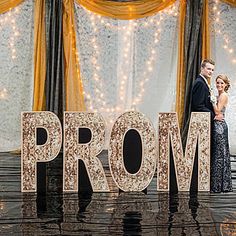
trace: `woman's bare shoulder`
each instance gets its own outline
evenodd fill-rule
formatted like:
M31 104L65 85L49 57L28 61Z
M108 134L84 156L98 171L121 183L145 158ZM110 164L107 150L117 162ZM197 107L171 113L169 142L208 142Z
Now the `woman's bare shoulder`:
M219 101L220 101L226 105L228 102L228 94L225 92L223 93L219 96Z

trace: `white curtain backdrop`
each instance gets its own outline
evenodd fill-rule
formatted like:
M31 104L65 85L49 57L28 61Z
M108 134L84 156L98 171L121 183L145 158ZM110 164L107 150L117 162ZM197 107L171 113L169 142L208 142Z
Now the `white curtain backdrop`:
M102 114L107 123L109 131L115 119L126 110L135 109L143 113L150 119L156 128L158 112L167 112L174 111L175 107L175 96L177 72L178 18L179 4L178 0L174 5L160 12L153 16L135 20L118 20L98 15L88 11L79 5L75 4L75 12L77 36L77 46L82 78L85 92L86 104L89 110L95 110Z
M236 109L236 29L236 23L235 19L236 15L236 9L227 4L220 1L211 0L209 9L211 9L210 15L211 29L211 42L212 58L216 61L215 71L214 75L216 76L223 73L230 77L232 87L229 91L229 104L226 111L226 120L228 125L229 131L230 153L236 155L236 125L235 121ZM215 78L212 81L212 86L215 87Z
M0 120L0 152L10 151L20 148L20 126L21 128L20 117L21 111L28 111L32 110L33 82L33 25L34 21L33 14L33 0L26 0L20 5L8 12L0 15L0 56L1 60L0 65L0 113L1 111Z

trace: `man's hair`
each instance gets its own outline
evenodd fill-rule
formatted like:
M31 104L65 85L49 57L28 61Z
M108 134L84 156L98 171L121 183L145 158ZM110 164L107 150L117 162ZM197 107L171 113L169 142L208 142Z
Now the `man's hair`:
M215 62L211 59L204 59L203 61L202 59L201 66L203 69L206 65L206 63L211 63L209 64L215 65Z

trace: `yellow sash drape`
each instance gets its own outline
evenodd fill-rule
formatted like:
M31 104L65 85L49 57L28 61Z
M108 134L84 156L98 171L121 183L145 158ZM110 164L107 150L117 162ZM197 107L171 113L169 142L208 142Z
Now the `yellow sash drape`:
M0 0L0 14L7 12L9 10L10 10L18 5L24 1L25 0Z
M229 4L234 7L236 7L236 0L221 0L221 1Z
M35 3L34 8L35 6L34 13L34 93L33 110L36 111L40 111L44 110L45 102L45 95L44 91L45 91L46 69L46 43L45 22L45 0L36 0Z
M64 0L63 3L63 40L65 65L64 72L65 85L66 107L66 111L84 111L85 107L82 81L80 75L79 62L78 62L76 46L75 22L74 15L74 0Z
M176 88L176 105L175 109L177 113L179 122L180 124L180 128L182 125L182 121L184 110L185 87L185 74L184 55L184 40L185 26L186 6L186 0L181 0L180 3L180 13L179 18L178 47L178 59Z
M101 15L118 19L126 20L135 19L146 17L152 15L174 3L176 0L138 0L127 2L119 2L103 0L75 0L75 2L83 6L89 10L96 13Z
M209 13L208 0L206 0L204 1L203 10L202 28L202 59L210 58L211 57L210 44L210 38L209 27L210 29L209 22ZM209 80L208 82L210 82Z

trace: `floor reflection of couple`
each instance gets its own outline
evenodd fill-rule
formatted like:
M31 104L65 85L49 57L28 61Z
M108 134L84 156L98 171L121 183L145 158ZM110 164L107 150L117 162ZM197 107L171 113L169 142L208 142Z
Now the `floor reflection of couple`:
M200 212L198 212L199 205L198 196L196 195L158 193L154 199L153 197L153 193L149 195L139 192L122 192L115 199L113 195L112 205L110 201L110 206L112 206L113 211L111 215L112 217L110 223L107 218L104 224L104 230L107 225L111 235L114 234L114 230L116 230L117 235L137 235L173 235L181 232L181 235L188 235L188 232L192 232L195 235L202 235L202 231L204 233L208 232L205 226L201 227L202 221L206 220L209 216L209 209L205 207L200 209ZM85 227L95 221L102 212L107 213L107 204L103 195L95 193L96 197L92 197L92 194L88 196L87 194L79 194L79 208L77 216L78 222L84 223ZM93 218L89 219L89 212L93 212ZM99 211L95 208L100 205ZM168 215L168 219L164 217ZM100 221L101 224L105 221Z
M209 59L204 59L201 64L201 70L200 74L196 79L193 84L192 93L192 111L197 112L210 112L211 116L211 192L227 192L232 191L231 169L230 162L230 158L228 138L228 129L227 124L224 118L226 108L228 101L228 95L227 93L230 86L230 81L226 75L218 75L215 80L216 84L216 88L219 94L215 97L212 90L209 85L208 81L213 75L215 62Z

